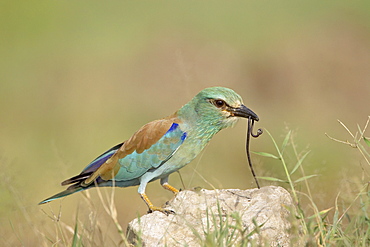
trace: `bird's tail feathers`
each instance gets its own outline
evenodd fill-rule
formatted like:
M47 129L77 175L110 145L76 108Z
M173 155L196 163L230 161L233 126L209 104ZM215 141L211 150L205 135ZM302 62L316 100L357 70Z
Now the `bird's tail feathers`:
M69 195L86 189L86 188L79 186L74 186L72 185L65 190L50 197L40 202L39 205L47 203L56 199L58 199Z
M61 183L62 186L73 184L69 187L73 187L79 184L83 181L90 177L90 175L94 172L82 172L82 173L66 180Z

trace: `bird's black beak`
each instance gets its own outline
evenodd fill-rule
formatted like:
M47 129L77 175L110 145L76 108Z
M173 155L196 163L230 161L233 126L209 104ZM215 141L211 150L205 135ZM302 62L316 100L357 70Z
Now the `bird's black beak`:
M244 105L239 106L241 107L235 108L231 108L230 111L231 115L234 116L240 117L247 118L251 117L253 120L258 121L259 121L259 117L251 110Z

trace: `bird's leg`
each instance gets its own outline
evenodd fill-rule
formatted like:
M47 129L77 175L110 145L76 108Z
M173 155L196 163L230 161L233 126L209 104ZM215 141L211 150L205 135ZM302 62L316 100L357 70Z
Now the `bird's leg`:
M172 214L176 213L175 212L171 210L160 208L162 207L155 207L149 199L146 194L145 191L146 186L148 182L149 181L153 178L149 176L147 177L142 176L144 177L141 177L141 182L138 189L138 193L139 193L141 197L147 205L149 209L147 213L151 213L155 211L159 211L167 215Z
M175 188L168 183L168 176L166 177L161 179L160 182L160 183L164 189L168 190L172 192L176 195L179 193L179 190Z
M172 192L173 192L176 196L178 192L179 194L179 190L178 190L172 186L167 183L166 183L162 184L162 186L163 188Z
M140 193L141 198L142 198L147 205L149 209L148 212L149 213L151 213L155 211L159 211L167 215L172 214L176 213L175 212L171 210L162 208L160 207L155 207L151 202L145 193Z

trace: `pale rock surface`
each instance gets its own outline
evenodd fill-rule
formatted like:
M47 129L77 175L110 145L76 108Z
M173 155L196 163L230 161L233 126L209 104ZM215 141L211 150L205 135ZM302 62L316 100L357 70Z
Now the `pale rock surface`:
M128 239L134 246L139 239L144 246L198 246L203 245L207 234L213 246L221 243L214 242L216 232L220 233L220 229L227 229L225 234L229 241L237 246L244 242L249 241L248 246L259 244L267 244L267 246L289 246L290 244L288 231L291 225L287 218L294 210L292 199L289 193L281 187L271 186L267 186L260 189L253 189L245 190L233 189L211 190L202 189L197 192L188 190L180 192L175 198L168 202L165 208L173 210L177 214L166 215L160 212L154 212L140 217L130 222L127 231L128 235ZM259 228L258 232L252 232L255 228ZM240 230L235 231L233 226ZM215 226L219 229L215 231Z

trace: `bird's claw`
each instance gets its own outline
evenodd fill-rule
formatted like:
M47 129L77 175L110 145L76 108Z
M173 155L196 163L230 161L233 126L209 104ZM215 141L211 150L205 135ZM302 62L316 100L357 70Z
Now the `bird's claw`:
M176 214L175 211L169 209L165 209L160 207L150 207L148 211L148 213L153 213L154 211L158 211L163 213L168 216L168 215L172 214Z

